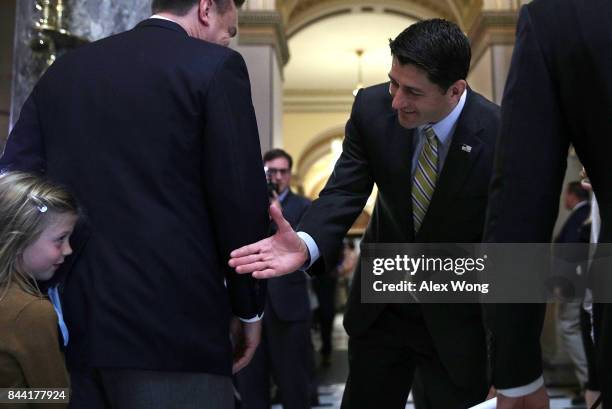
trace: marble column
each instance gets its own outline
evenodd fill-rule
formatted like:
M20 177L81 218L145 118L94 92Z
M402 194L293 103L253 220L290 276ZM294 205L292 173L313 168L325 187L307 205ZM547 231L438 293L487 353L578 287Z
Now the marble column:
M150 6L151 0L66 0L66 25L69 31L80 37L93 41L130 29L151 14ZM21 0L16 2L15 35L13 57L13 71L10 119L10 126L14 125L19 116L20 109L38 79L46 67L46 55L33 52L29 45L32 39L34 22L39 18L39 11L35 9L36 0Z
M240 12L240 27L239 36L232 46L242 53L247 63L251 79L254 102L262 145L262 151L275 146L282 146L282 95L283 67L288 60L289 56L282 18L276 9L274 0L256 0L245 4L246 9ZM143 19L150 15L150 0L67 0L66 25L73 34L92 41L130 29ZM22 105L45 68L46 55L38 54L32 51L29 45L33 36L32 26L39 17L35 8L35 0L16 1L15 33L12 70L13 74L10 110L10 128L16 122ZM4 140L0 138L0 147L4 145Z
M472 45L472 64L468 81L473 88L498 104L500 104L503 95L503 91L511 60L515 37L515 30L517 19L517 10L483 10L481 14L477 17L468 34Z
M16 0L4 0L0 2L0 152L2 152L2 148L8 135L10 108L12 77L13 48Z
M253 102L257 119L262 152L266 151L273 147L283 147L282 132L283 92L283 68L289 58L289 53L282 18L279 12L273 8L275 3L270 0L261 0L257 2L247 2L248 8L240 12L239 21L239 34L232 47L242 54L247 65L251 82Z

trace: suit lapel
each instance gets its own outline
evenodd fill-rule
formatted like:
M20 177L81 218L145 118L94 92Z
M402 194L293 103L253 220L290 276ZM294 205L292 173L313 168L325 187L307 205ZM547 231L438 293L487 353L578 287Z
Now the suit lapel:
M478 138L476 133L462 133L453 139L442 171L432 201L436 199L436 193L440 192L440 195L447 196L452 195L458 192L464 184L479 156L482 148L482 141Z

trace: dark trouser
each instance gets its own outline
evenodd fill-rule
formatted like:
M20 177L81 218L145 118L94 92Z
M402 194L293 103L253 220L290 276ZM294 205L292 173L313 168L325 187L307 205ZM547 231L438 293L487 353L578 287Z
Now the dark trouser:
M591 390L597 391L600 390L596 368L596 354L595 347L592 336L593 327L592 324L592 318L590 313L581 308L580 313L580 321L584 348L587 361L588 379L585 388Z
M72 393L69 408L74 409L229 409L234 409L234 399L232 382L230 377L201 373L174 372L119 369L100 369L89 371L71 371L71 385Z
M341 409L404 409L408 395L416 376L417 390L413 392L416 408L421 409L465 409L483 401L486 397L488 389L485 372L480 379L472 379L468 386L460 386L454 383L442 364L420 313L416 311L410 318L393 308L386 308L363 336L349 338L349 374L342 402Z
M280 392L280 399L284 409L309 409L313 367L312 349L310 335L310 321L281 321L271 308L266 310L263 320L264 333L260 344L251 363L236 375L238 388L242 398L242 409L270 409L270 375L272 374Z
M320 324L321 338L322 343L320 351L322 355L330 355L332 351L332 338L333 326L335 315L335 299L337 282L337 278L329 275L322 275L313 280L313 287L320 305L316 311L316 316Z
M603 408L608 409L612 408L612 304L596 304L592 307L594 308L593 315L595 339L597 352L598 380L603 399Z

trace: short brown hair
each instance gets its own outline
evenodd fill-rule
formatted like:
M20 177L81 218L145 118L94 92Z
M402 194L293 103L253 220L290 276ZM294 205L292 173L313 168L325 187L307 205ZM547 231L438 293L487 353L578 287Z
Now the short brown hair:
M289 169L291 170L293 162L292 157L285 151L281 149L277 148L276 148L266 152L263 157L263 161L264 163L279 158L285 158L288 162Z
M152 11L155 13L166 11L181 16L185 15L193 7L198 4L199 0L152 0ZM228 9L231 0L212 0L216 6L220 14L225 13ZM233 0L233 2L237 8L241 7L245 0Z

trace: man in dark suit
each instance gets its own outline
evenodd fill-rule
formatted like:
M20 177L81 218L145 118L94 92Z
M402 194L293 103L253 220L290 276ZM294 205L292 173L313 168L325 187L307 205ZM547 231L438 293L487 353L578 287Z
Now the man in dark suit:
M561 281L557 287L562 297L575 298L557 302L557 328L563 346L574 365L576 375L582 390L588 382L588 375L587 362L580 321L583 298L584 294L578 294L570 293L566 283L571 282L576 282L577 274L582 274L586 272L586 261L588 257L588 245L578 245L583 239L585 224L590 215L589 192L583 188L580 180L567 183L563 198L564 206L570 212L554 242L560 245L555 248L557 254L554 259L562 262L553 264L556 268L553 272ZM583 400L582 392L572 400L577 403Z
M461 242L468 243L481 241L499 116L498 107L467 87L466 78L470 64L470 47L467 39L457 26L442 19L421 21L409 27L390 43L393 58L389 82L364 89L357 94L346 130L342 153L326 186L304 217L296 236L274 207L270 210L280 229L274 237L232 252L230 263L239 272L254 271L257 278L283 274L319 257L327 270L334 265L344 236L365 205L375 182L379 189L374 214L363 238L363 243ZM415 372L423 385L419 408L463 409L485 400L488 388L485 333L479 304L366 304L361 301L361 266L356 271L344 323L349 336L349 375L342 404L342 408L404 408Z
M270 409L270 375L272 374L280 392L280 401L284 409L310 409L310 388L314 366L310 331L311 313L306 274L300 270L285 276L272 278L267 281L267 294L263 325L262 341L250 365L237 375L238 383L244 409ZM277 201L281 208L285 219L295 228L310 205L310 201L306 198L293 193L290 188L292 163L292 157L282 149L273 149L264 154L263 159L271 189L272 200Z
M563 200L565 208L571 212L554 241L557 243L578 243L581 239L581 230L590 213L589 198L589 194L587 190L583 188L580 181L572 181L567 184Z
M72 407L167 408L228 408L233 404L232 373L247 365L259 341L264 298L257 282L250 276L238 276L225 262L232 248L267 236L268 223L266 186L247 70L241 55L225 47L236 32L237 6L230 0L153 0L154 16L127 32L81 47L57 60L35 86L7 143L0 168L36 170L70 187L84 205L91 233L86 244L78 243L63 288L65 318L71 333L66 355L72 378ZM231 316L242 318L234 321L234 352L229 337Z
M602 220L600 242L605 243L612 241L612 162L609 157L612 150L612 39L612 2L605 0L535 0L522 8L517 28L517 38L502 105L502 130L497 151L496 166L489 204L486 239L491 242L550 242L559 202L569 145L573 145L590 178L600 206ZM514 304L495 306L494 312L497 324L493 326L493 381L499 388L530 384L531 388L524 389L512 398L500 397L499 408L540 408L548 404L541 378L542 370L539 339L545 310L545 305ZM594 331L599 345L604 407L612 406L612 376L608 366L612 359L612 324L609 308L598 305L596 320L605 314L603 329ZM596 290L609 290L609 283L592 287Z

